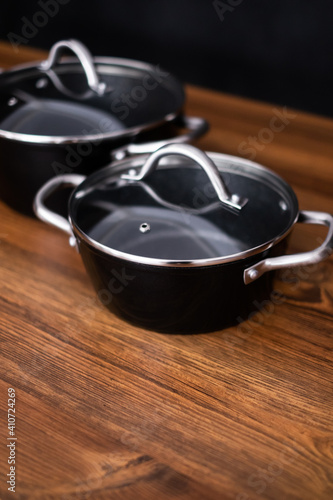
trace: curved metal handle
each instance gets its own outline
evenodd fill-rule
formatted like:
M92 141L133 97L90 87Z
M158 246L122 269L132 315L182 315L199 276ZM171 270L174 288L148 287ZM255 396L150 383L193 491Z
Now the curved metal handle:
M112 152L112 157L115 159L120 160L127 156L139 154L151 153L164 146L171 143L175 143L179 144L191 142L200 137L209 130L209 123L204 119L200 117L190 117L182 114L175 123L182 128L186 128L190 131L181 135L169 139L158 141L139 144L132 143L117 149Z
M132 174L124 174L120 177L127 180L138 181L143 180L151 172L156 168L159 161L162 158L169 155L180 155L193 160L203 168L208 176L221 202L234 209L241 210L247 201L242 199L236 194L231 195L220 176L220 174L214 162L202 151L188 144L169 144L159 149L150 155L138 174L137 175L135 169Z
M40 188L35 197L33 207L36 216L43 221L60 229L71 236L73 235L70 223L67 219L52 211L45 206L45 201L48 197L51 194L59 189L66 187L75 187L82 183L86 178L85 176L74 174L66 174L64 175L60 175L52 178Z
M244 283L248 284L254 281L264 274L265 272L278 269L296 267L302 265L309 265L318 263L328 257L333 252L333 216L327 213L311 211L300 211L298 220L297 222L301 223L325 225L329 228L325 241L316 249L308 252L304 252L292 255L287 255L263 260L252 266L244 271Z
M183 213L185 211L189 214L197 215L209 213L211 211L219 209L219 201L216 201L208 205L199 208L192 208L188 207L184 208L184 206L177 205L167 201L160 197L156 191L152 187L148 185L143 181L138 181L137 184L139 186L153 199L161 206L174 211L178 211Z
M44 71L51 70L60 59L64 49L69 49L77 56L84 70L90 89L100 95L103 95L106 89L106 85L104 82L100 82L94 66L92 55L84 45L77 40L72 39L70 40L66 40L60 41L53 45L49 53L48 59L44 61L40 64L40 69Z

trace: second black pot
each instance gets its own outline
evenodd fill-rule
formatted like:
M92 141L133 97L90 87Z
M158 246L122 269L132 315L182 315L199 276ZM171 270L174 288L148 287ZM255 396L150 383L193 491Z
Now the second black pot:
M141 152L148 153L169 142L188 142L203 134L209 128L205 119L183 116L182 111L185 97L183 87L175 77L159 67L137 61L113 58L93 58L85 47L76 40L60 41L53 46L46 61L15 67L0 74L0 196L10 207L31 215L33 199L38 189L49 179L57 175L68 173L88 174L110 163L110 160ZM78 57L61 60L61 54L67 48ZM176 135L185 128L187 133Z

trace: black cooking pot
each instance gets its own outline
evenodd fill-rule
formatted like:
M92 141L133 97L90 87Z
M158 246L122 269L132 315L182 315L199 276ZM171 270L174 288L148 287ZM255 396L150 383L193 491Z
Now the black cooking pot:
M316 263L328 256L333 246L333 217L327 213L299 211L296 196L290 186L272 171L250 161L216 153L204 153L192 146L172 144L161 148L152 154L123 160L92 174L88 179L77 175L63 175L49 181L38 193L35 200L35 211L39 218L61 229L70 235L70 244L76 245L101 301L113 312L136 325L162 332L189 333L217 330L246 318L272 291L272 273L265 273L270 270ZM325 242L316 250L294 255L283 255L286 239L296 222L327 225L329 229ZM67 220L45 208L44 199L49 193L65 185L76 186L69 203Z
M171 138L171 142L187 142L203 134L208 128L207 122L200 118L183 116L184 92L182 85L171 75L157 66L136 61L113 58L92 58L87 49L78 40L60 41L52 47L48 59L43 62L19 66L0 74L0 197L13 208L31 214L33 198L39 188L51 177L65 173L89 173L109 163L111 149L113 158L119 158L131 154L153 151L168 141L167 137L183 128L190 129L186 134ZM63 49L70 49L78 57L59 61ZM136 139L140 144L131 144Z

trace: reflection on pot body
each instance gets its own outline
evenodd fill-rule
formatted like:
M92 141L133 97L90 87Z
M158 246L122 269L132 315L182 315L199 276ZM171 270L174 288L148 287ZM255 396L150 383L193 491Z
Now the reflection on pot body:
M120 273L115 269L111 269L111 277L107 284L107 288L98 288L98 297L103 304L103 305L108 306L110 305L114 296L122 293L126 286L128 286L129 282L136 278L135 276L128 274L127 275L127 271L124 267L120 269Z

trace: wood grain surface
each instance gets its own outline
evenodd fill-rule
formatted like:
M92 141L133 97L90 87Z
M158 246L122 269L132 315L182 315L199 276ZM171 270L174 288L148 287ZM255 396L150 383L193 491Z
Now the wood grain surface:
M234 328L202 335L163 335L133 327L114 316L99 304L79 256L69 245L65 235L39 221L20 215L0 202L0 498L27 500L107 499L162 500L172 498L198 500L328 500L333 498L333 411L332 351L333 257L315 266L277 273L273 287L280 295L266 304L262 311ZM210 132L196 144L203 149L251 157L282 175L295 189L301 208L333 212L333 121L324 118L187 86L186 113L206 117L211 125ZM8 491L8 387L16 391L16 493ZM324 228L297 225L288 252L307 250L316 247L325 234ZM10 45L0 43L0 67L41 58L41 53L25 47L15 52Z

